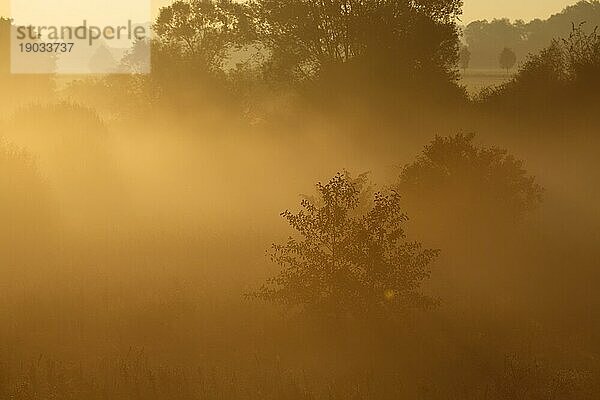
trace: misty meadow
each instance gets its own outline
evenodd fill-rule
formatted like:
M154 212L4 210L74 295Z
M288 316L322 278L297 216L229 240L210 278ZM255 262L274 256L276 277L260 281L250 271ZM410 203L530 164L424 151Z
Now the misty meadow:
M135 72L149 50L153 60L150 74L10 74L11 19L0 17L0 400L146 400L257 399L590 400L600 398L600 135L600 2L583 0L546 20L462 22L462 0L179 0L161 8L152 24L154 35L120 54L104 44L94 62L103 63L110 57Z

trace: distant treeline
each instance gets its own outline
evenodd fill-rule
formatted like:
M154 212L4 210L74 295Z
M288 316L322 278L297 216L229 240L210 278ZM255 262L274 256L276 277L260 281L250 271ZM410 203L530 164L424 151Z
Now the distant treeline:
M360 0L360 7L339 7L310 0L257 0L241 3L228 0L179 0L161 9L153 25L156 35L150 41L139 41L124 56L121 63L136 71L150 50L152 57L151 74L116 74L63 81L62 85L51 75L27 76L10 74L8 60L12 22L0 17L0 53L7 56L0 58L0 107L7 112L27 103L58 99L84 105L106 115L130 118L171 115L178 122L183 118L198 122L207 114L213 120L220 116L227 125L234 119L241 124L286 124L287 132L301 126L293 119L305 114L323 115L347 124L349 108L369 119L396 124L400 115L403 123L420 127L440 112L456 117L481 106L520 121L521 116L552 126L560 112L587 113L590 118L597 118L597 112L588 112L600 84L600 36L594 29L600 22L600 0L582 1L545 21L537 20L530 22L501 20L472 22L463 30L458 24L463 2L456 0L382 1ZM485 89L472 101L460 79L459 68L505 68L507 72L515 67L515 57L519 65L516 75L504 85ZM461 51L461 31L470 51Z
M521 20L512 22L508 19L494 19L493 21L481 20L470 23L464 29L463 39L471 54L469 68L499 68L499 56L503 49L507 47L513 50L517 56L518 63L523 62L528 54L537 53L548 46L554 38L568 37L574 26L583 24L583 29L589 33L600 25L600 2L596 0L582 0L545 20L537 19L527 23Z

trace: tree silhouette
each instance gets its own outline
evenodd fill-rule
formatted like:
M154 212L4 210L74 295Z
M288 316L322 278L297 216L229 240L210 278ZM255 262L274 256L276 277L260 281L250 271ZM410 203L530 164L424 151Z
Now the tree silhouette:
M555 38L567 37L570 32L572 23L578 24L586 20L586 33L592 32L595 27L600 25L600 2L596 0L583 0L567 7L561 12L553 15L545 20L537 19L527 22L521 20L511 21L506 18L501 19L473 21L464 28L464 37L473 55L471 65L476 68L492 68L498 66L498 54L501 49L500 44L514 50L519 60L529 54L535 54L548 47Z
M271 259L281 267L281 271L252 295L261 299L334 316L349 315L388 316L408 308L431 305L433 301L419 292L420 284L429 277L429 265L438 254L437 250L423 250L420 243L407 240L403 227L408 217L400 210L400 197L397 192L371 194L365 188L367 179L364 175L354 180L345 173L339 173L326 184L317 184L318 199L305 198L301 203L302 210L297 213L286 211L281 214L297 233L297 237L289 237L286 243L272 245Z
M600 85L600 34L597 29L591 30L583 24L573 25L571 34L566 38L553 40L549 46L537 54L529 55L513 78L504 84L484 91L480 95L481 103L496 110L501 109L508 111L516 118L538 118L540 122L551 124L566 113L575 112L588 112L590 116L597 115L596 107Z
M509 70L513 68L516 64L517 59L516 55L513 50L509 49L510 48L505 47L501 53L499 59L499 64L501 68L506 69L508 75Z
M228 0L178 0L169 6L161 9L154 26L158 41L163 49L163 53L167 53L177 58L179 62L184 61L206 70L214 70L220 68L229 46L233 45L245 22L242 10L244 6Z
M118 64L113 55L107 46L103 43L96 48L88 63L89 70L93 73L114 73L117 69Z
M478 146L473 143L475 134L459 134L451 137L436 137L424 150L415 162L404 167L401 173L397 189L405 193L409 203L413 203L415 207L436 210L445 216L455 216L464 221L466 216L472 217L478 215L473 220L489 225L490 218L499 218L503 220L522 217L526 213L536 208L541 200L542 189L523 167L523 162L511 155L506 150L495 147Z
M374 75L386 75L384 79L389 79L392 71L405 78L407 74L434 70L441 74L451 72L457 61L458 39L458 29L455 22L461 11L462 2L458 0L427 0L409 1L385 0L381 1L367 0L328 0L324 1L304 0L291 1L285 0L255 0L249 4L254 17L257 37L271 52L271 68L291 79L303 80L317 77L324 71L335 69L340 66L350 64L367 69Z
M524 40L530 27L521 20L513 22L506 18L489 21L475 21L468 24L464 31L464 38L471 52L473 53L472 62L473 67L478 68L492 68L498 66L498 53L505 47L509 48L519 55L528 53L526 49L528 43Z

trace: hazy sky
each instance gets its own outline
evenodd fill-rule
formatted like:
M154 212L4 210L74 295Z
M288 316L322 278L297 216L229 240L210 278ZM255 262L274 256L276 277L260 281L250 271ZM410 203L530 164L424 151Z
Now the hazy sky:
M577 2L577 0L506 0L502 1L494 0L464 0L465 5L464 10L463 22L469 22L476 19L490 19L502 17L508 17L512 19L519 19L530 20L537 17L546 18L552 14L559 12L566 6ZM10 0L0 0L0 15L8 15ZM172 0L152 0L156 10L159 5L169 4ZM27 2L27 0L11 0L13 1Z
M537 18L546 19L551 15L559 12L567 6L577 3L579 0L505 0L501 1L495 0L464 0L464 7L463 22L468 22L479 19L490 19L503 17L507 17L511 19L521 19L528 21Z

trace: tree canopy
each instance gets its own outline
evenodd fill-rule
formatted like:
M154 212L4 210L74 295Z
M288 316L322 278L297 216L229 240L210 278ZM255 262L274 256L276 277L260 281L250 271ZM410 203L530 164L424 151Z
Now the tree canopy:
M405 73L417 70L434 70L448 73L452 70L456 62L458 35L456 19L461 12L462 0L381 1L365 0L354 1L342 0L315 1L311 0L255 0L249 3L255 22L257 36L272 53L272 68L286 73L296 79L309 79L328 69L350 63L367 63L370 67L383 65L382 60L389 62L388 68Z
M487 224L491 218L509 219L518 218L535 209L541 200L542 189L524 168L524 162L511 155L507 150L496 147L479 146L474 143L475 134L459 134L449 137L437 137L426 146L415 162L406 165L401 172L397 189L405 193L410 202L424 208L436 204L429 209L437 209L444 215L454 215L464 221L464 216L478 214L477 220Z
M347 173L339 173L327 183L316 184L318 196L314 198L306 198L301 202L302 210L296 213L288 210L281 214L297 234L281 244L274 244L270 253L272 261L281 267L280 272L252 295L261 299L335 316L348 315L392 315L410 308L431 305L434 301L421 293L420 286L429 276L431 263L439 253L435 250L425 250L419 242L408 241L403 226L407 219L400 206L400 195L395 192L371 194L366 189L366 176L352 179Z
M243 26L247 22L244 18L243 5L235 3L229 0L179 0L168 6L161 9L154 26L161 47L179 60L207 70L212 70L220 68L230 46L234 45L239 38L240 32L246 30Z
M516 113L517 116L525 115L529 118L532 111L544 121L550 121L548 111L552 110L553 116L571 112L589 112L593 117L597 114L594 103L597 99L600 82L600 33L596 30L589 32L585 24L573 25L571 34L566 39L556 39L546 48L538 54L530 55L520 68L517 74L508 82L498 87L487 89L480 94L481 104L496 108L501 107Z

